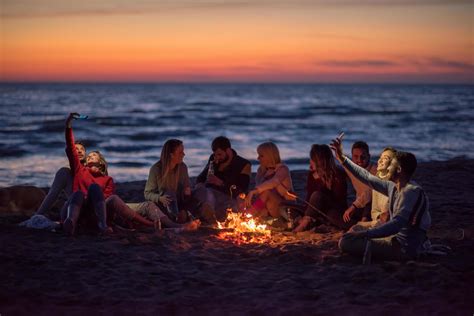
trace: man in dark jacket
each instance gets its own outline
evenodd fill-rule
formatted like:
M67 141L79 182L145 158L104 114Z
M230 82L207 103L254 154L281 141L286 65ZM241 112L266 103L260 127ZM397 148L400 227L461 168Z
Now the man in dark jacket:
M203 220L214 225L216 219L223 222L226 218L226 208L236 206L236 199L240 193L247 192L250 180L251 169L251 165L249 161L241 157L232 149L229 139L223 136L219 136L212 141L212 149L213 153L210 157L206 166L197 178L195 191L193 193L194 197L201 203L200 215Z

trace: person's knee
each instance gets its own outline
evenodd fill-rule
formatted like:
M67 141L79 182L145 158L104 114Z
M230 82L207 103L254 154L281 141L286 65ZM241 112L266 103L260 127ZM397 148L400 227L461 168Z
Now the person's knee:
M338 246L341 252L349 252L348 250L350 247L351 242L351 238L347 235L344 235L339 239Z
M72 194L70 199L71 203L77 204L82 202L83 201L85 196L83 192L81 191L77 191Z
M107 208L108 207L113 207L117 205L120 201L120 198L116 195L111 195L105 200Z
M58 170L56 173L56 177L67 178L71 177L72 176L71 171L71 169L67 167L63 167L59 169Z

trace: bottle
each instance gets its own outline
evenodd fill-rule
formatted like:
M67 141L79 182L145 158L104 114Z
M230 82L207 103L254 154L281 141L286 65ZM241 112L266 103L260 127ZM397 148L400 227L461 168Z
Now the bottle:
M187 210L187 214L190 221L194 221L196 219L189 210Z
M287 223L289 231L290 230L292 230L294 225L294 221L291 214L291 209L289 208L287 208L287 211L288 223Z
M212 175L214 175L214 162L211 160L209 163L207 177L208 178Z

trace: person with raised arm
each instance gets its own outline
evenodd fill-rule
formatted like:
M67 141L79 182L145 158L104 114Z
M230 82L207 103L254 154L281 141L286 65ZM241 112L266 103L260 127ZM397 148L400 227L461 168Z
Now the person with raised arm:
M70 113L66 120L65 136L66 140L66 153L69 161L71 172L73 176L72 194L67 202L67 206L61 213L61 219L63 223L63 228L66 234L73 235L76 231L77 226L80 224L89 228L98 228L100 232L105 233L111 232L111 228L107 225L105 199L113 194L115 187L113 179L108 175L107 168L107 163L102 154L98 151L92 151L87 155L85 166L81 161L74 140L72 125L73 120L79 118L79 113Z
M368 185L373 189L387 196L389 201L388 209L390 216L390 220L381 226L362 231L347 232L339 241L339 248L344 252L357 256L365 256L370 253L374 258L390 260L404 260L416 258L422 250L422 246L427 238L427 232L431 224L431 218L428 198L422 187L411 181L417 166L416 156L411 153L398 151L395 155L396 164L392 164L393 172L389 180L383 180L371 174L366 170L358 166L348 159L343 153L342 143L341 139L337 138L331 142L331 147L340 163L359 180Z

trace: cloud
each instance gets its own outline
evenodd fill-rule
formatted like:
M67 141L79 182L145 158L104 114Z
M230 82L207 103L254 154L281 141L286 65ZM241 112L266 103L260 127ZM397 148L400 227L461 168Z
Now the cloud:
M193 10L246 9L264 8L300 8L327 6L409 6L421 6L444 5L452 6L459 5L473 5L471 0L376 0L257 0L251 1L247 0L177 0L173 1L169 0L137 0L133 1L125 0L105 0L101 1L91 0L74 1L52 0L2 0L2 9L0 16L6 18L45 17L87 15L136 15L153 14L171 11Z
M427 57L423 58L406 58L405 63L409 65L415 66L421 71L425 71L429 69L436 68L447 69L455 71L470 72L474 72L474 64L467 62L463 61L446 59L438 57Z
M399 64L393 61L388 60L366 59L361 60L329 60L317 63L320 65L328 66L333 67L350 68L371 67L389 67L398 66Z
M436 57L412 58L414 57L402 57L401 60L373 59L345 60L327 60L318 62L315 64L320 65L341 68L351 68L374 67L396 67L413 66L417 67L419 71L423 71L432 70L433 68L444 69L453 71L470 72L474 72L474 65L468 62L457 60L453 60Z

